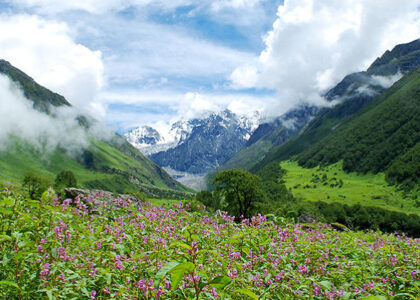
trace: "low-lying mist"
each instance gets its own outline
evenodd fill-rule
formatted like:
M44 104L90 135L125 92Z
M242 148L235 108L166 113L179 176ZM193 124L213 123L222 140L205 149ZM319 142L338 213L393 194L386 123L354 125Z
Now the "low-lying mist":
M59 148L66 150L69 155L75 155L89 146L89 139L93 137L104 140L110 139L113 135L111 131L103 125L95 121L91 121L87 129L80 125L78 119L81 115L79 111L73 107L52 107L50 116L33 108L33 102L27 99L19 87L6 76L0 74L0 151L5 151L8 147L13 146L10 137L12 136L16 137L22 141L30 144L39 151L47 154L52 152Z

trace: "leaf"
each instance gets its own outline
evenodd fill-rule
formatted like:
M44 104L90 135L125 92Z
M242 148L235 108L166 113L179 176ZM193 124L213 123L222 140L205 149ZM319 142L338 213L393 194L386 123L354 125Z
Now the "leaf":
M174 267L168 272L171 276L171 289L173 290L177 288L180 282L183 278L185 274L192 273L195 268L195 265L189 262L185 262L185 263L178 264L178 265Z
M240 289L233 292L236 293L237 293L248 296L249 297L252 299L258 300L259 299L257 295L251 291L247 289Z
M219 289L223 289L226 286L232 282L231 278L227 276L217 276L219 277L215 277L212 281L208 283L209 286L214 287Z
M4 240L11 241L12 241L12 238L10 236L6 235L0 235L0 241L6 241Z
M386 300L386 297L382 296L377 296L372 295L362 298L362 300Z
M0 281L0 285L4 285L14 287L19 290L20 290L19 286L15 283L10 281Z
M202 249L204 250L199 250L197 253L197 255L204 254L212 254L216 256L218 256L220 255L216 252L218 251L212 250Z
M328 290L331 290L332 286L332 283L329 281L321 281L319 284Z
M178 246L184 248L188 250L191 250L192 248L192 247L185 243L181 242L175 242L170 245L170 247L173 247Z
M160 269L156 274L156 279L160 279L159 280L166 276L170 270L171 270L175 267L180 264L180 263L176 261L173 261L169 262Z

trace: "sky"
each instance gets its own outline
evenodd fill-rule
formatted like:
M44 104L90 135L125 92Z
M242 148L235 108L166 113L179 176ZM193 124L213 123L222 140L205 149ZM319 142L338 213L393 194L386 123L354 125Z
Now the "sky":
M306 102L319 105L326 105L322 95L347 74L366 69L374 59L393 46L420 38L420 0L284 0L77 0L67 1L45 0L0 0L0 58L7 60L46 87L65 96L73 105L102 120L114 130L122 133L141 124L164 128L176 120L203 116L208 113L228 108L239 114L252 113L257 110L269 117L278 116L299 103Z

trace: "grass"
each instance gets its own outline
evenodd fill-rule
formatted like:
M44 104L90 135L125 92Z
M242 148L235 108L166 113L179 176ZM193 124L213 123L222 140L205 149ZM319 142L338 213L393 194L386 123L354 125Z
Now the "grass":
M287 188L291 190L294 196L305 201L310 201L339 202L345 204L351 205L359 203L366 206L374 206L405 213L414 213L420 215L420 207L416 205L419 192L413 192L407 195L402 191L398 190L395 186L389 186L385 180L384 173L372 174L345 173L342 169L342 161L327 167L304 168L299 166L297 162L293 161L285 161L280 164L287 172L284 178Z

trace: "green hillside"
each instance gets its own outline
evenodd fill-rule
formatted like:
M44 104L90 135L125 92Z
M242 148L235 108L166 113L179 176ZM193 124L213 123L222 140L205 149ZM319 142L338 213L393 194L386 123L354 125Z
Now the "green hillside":
M324 96L329 100L342 99L340 103L331 108L325 108L320 110L317 115L305 128L299 135L289 140L285 143L271 149L261 162L256 161L251 170L256 172L265 165L273 161L281 161L292 157L310 149L315 146L328 135L332 134L356 115L360 115L361 111L375 99L374 95L379 95L385 91L384 88L375 84L375 76L391 76L399 71L404 75L409 73L416 69L420 66L420 39L410 43L398 45L391 51L387 51L379 58L364 72L354 73L347 76ZM360 93L359 88L368 87L374 93Z
M25 171L33 171L41 175L53 178L62 170L71 170L77 177L80 187L102 189L121 193L127 191L136 191L140 190L150 195L156 195L172 193L176 197L190 190L173 179L162 169L147 158L117 134L103 140L95 137L88 133L89 127L95 125L96 120L80 115L77 119L81 127L86 131L86 135L90 137L90 146L70 154L64 149L58 148L51 152L41 151L16 136L11 136L6 146L0 152L0 181L18 183L23 179ZM63 97L39 85L31 78L5 61L0 59L0 73L4 74L17 83L24 93L25 97L32 101L35 110L51 115L52 107L71 106Z
M313 167L317 165L328 165L343 159L343 170L364 173L371 172L375 173L385 171L389 180L394 183L401 183L414 184L418 183L420 170L417 161L413 160L416 155L420 140L420 68L405 77L357 114L337 128L330 134L315 145L298 155L299 164L306 167Z

